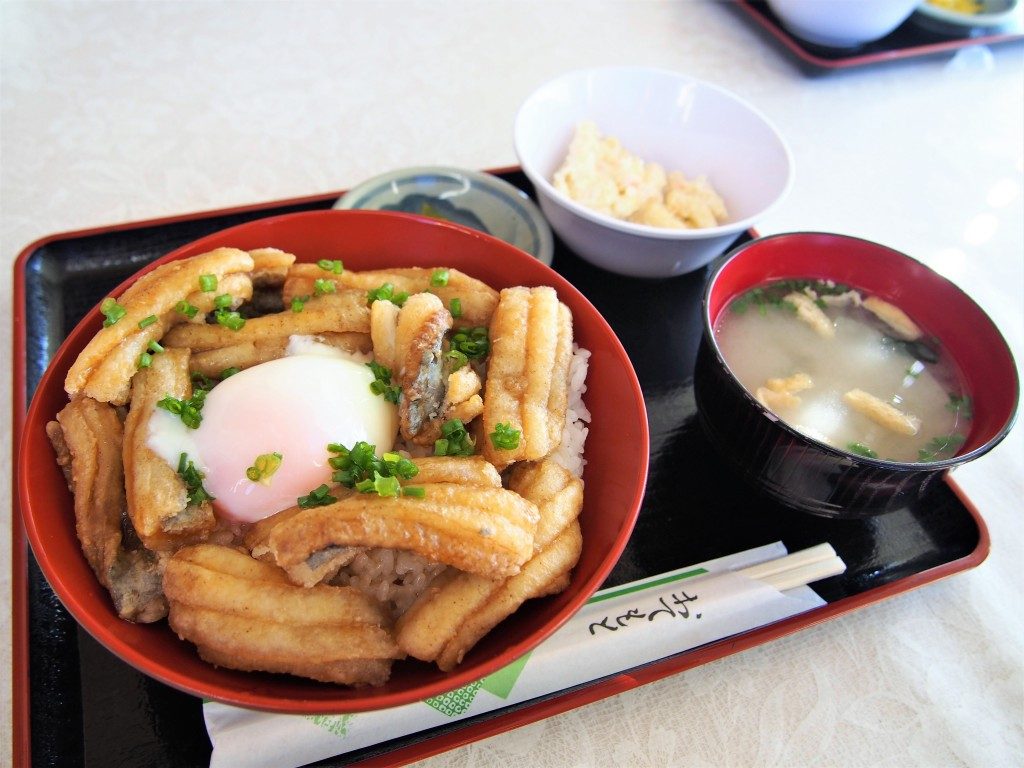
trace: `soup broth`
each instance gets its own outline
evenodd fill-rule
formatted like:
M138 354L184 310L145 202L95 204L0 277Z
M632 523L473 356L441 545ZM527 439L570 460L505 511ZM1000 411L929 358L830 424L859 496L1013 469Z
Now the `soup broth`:
M958 370L938 340L929 337L895 306L843 286L824 281L786 280L757 288L733 300L719 316L715 329L718 346L732 373L751 394L787 424L814 439L859 455L903 462L934 461L953 457L962 446L970 429L971 407Z

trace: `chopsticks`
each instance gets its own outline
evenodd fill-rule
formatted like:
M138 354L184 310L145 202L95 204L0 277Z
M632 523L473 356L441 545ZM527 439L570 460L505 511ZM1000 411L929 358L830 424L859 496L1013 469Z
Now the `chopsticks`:
M809 584L816 581L843 573L846 569L845 563L838 557L830 544L825 543L775 559L739 570L735 573L760 581L781 591Z

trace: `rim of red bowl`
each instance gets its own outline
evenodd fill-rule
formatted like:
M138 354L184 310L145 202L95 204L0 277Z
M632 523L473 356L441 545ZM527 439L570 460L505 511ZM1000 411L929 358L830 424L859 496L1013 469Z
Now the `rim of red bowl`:
M153 678L191 694L249 708L300 714L369 711L416 702L464 686L500 669L539 645L574 615L603 582L619 558L633 530L645 491L649 454L649 430L642 390L626 351L610 326L586 297L559 274L530 255L501 240L453 223L406 213L373 211L325 210L280 215L252 221L211 234L180 247L140 269L109 293L118 296L132 282L161 264L212 249L233 238L241 248L278 247L272 241L274 228L340 221L353 221L352 226L386 226L444 238L481 241L489 256L502 260L498 270L534 275L528 280L511 279L503 285L551 285L573 312L576 329L585 317L589 335L602 339L602 356L610 353L610 362L621 368L635 412L636 441L646 449L636 453L632 467L617 482L627 488L627 509L622 525L590 574L580 581L575 577L570 590L552 599L562 603L548 623L487 659L474 661L445 675L434 670L438 679L403 689L393 680L382 688L352 688L286 676L218 669L200 660L192 644L179 641L165 621L149 625L133 625L116 617L106 590L99 585L78 546L77 536L71 534L80 561L75 573L63 571L49 550L53 536L37 517L35 506L48 501L59 507L61 494L71 499L61 475L58 489L43 490L50 498L39 500L31 469L36 460L48 463L60 475L43 427L67 400L61 382L74 356L101 325L98 304L79 322L53 356L33 395L19 448L18 491L25 530L38 563L55 592L80 625L116 656ZM213 680L199 679L133 646L115 630L127 627L139 628L143 641L151 634L165 635L200 663ZM303 253L301 262L331 256L331 243L323 243L320 251ZM585 497L582 520L595 517L593 496ZM244 691L229 683L241 674L249 687ZM364 257L382 268L396 263L383 263L371 253ZM70 582L84 568L88 578L83 584ZM592 369L587 378L588 391L597 384ZM418 257L413 254L402 265L414 265ZM253 236L267 230L270 239ZM98 599L105 609L97 613ZM67 525L75 527L69 515Z
M936 336L951 353L966 382L974 404L974 417L964 450L950 458L929 462L902 462L858 456L813 439L774 417L740 384L749 402L793 436L810 442L829 453L879 467L924 470L951 468L970 461L995 447L1012 429L1019 404L1020 389L1015 361L1009 345L987 313L958 286L923 263L902 252L866 239L834 233L803 231L764 236L742 244L726 254L714 268L705 286L703 308L704 334L720 364L733 374L719 347L713 331L716 321L731 299L756 286L783 279L829 279L863 290L895 303L931 335ZM946 301L946 311L937 311L941 301ZM979 391L987 394L984 398L974 396Z

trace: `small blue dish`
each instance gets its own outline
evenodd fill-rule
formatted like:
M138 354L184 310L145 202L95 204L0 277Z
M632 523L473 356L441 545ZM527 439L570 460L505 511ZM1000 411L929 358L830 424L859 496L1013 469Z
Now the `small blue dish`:
M443 219L481 231L503 240L534 256L549 267L553 257L553 236L550 228L540 211L524 192L491 174L448 167L419 167L402 169L375 177L353 188L335 203L334 208L401 211Z

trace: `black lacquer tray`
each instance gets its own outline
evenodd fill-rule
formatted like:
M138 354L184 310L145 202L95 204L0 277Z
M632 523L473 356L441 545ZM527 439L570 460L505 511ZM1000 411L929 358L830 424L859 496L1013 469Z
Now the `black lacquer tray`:
M993 45L1024 41L1024 30L1019 15L1004 25L992 28L934 29L922 22L915 13L884 38L853 48L832 48L805 41L790 32L765 2L750 0L738 0L730 5L762 29L793 56L812 74L951 53L968 46L981 45Z
M644 392L651 430L651 465L645 500L632 538L605 586L612 586L781 539L791 551L828 541L849 566L846 573L814 585L829 604L800 616L550 696L324 761L317 765L396 764L426 756L551 715L736 652L980 564L990 546L984 522L953 482L937 483L913 506L870 520L827 520L789 510L759 496L721 464L698 425L693 391L693 369L701 333L700 304L706 271L657 282L616 276L589 265L557 241L553 267L584 293L614 328L632 360ZM21 531L16 501L14 520L14 655L15 763L39 766L194 766L208 763L210 748L199 700L148 678L117 659L79 628L54 595L31 556ZM49 237L27 247L15 264L14 355L15 456L26 406L54 350L82 315L139 266L203 235L259 217L331 207L337 194ZM530 193L529 183L516 168L494 172Z

